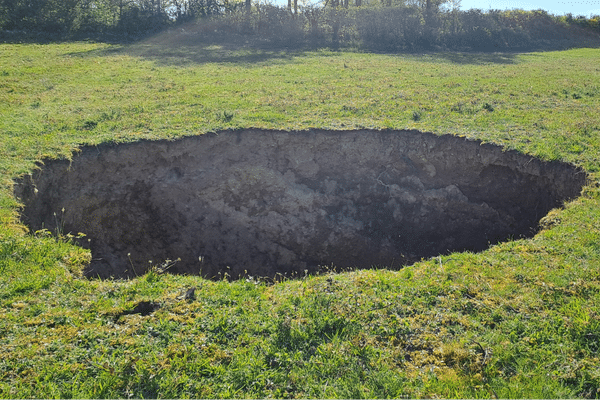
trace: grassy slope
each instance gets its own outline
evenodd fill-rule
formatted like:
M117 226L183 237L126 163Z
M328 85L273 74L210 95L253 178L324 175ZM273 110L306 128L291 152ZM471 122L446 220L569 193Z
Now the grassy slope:
M600 191L597 184L600 164L600 84L599 49L527 54L441 54L406 56L324 52L296 53L224 49L218 46L178 46L167 36L149 42L126 46L86 43L0 46L0 397L427 397L600 397L599 347L600 337ZM456 254L424 261L396 272L382 270L323 275L270 285L254 281L212 282L193 277L149 274L131 281L86 281L77 276L89 255L67 243L41 234L25 235L15 219L15 203L10 194L10 179L33 168L35 160L47 155L65 157L78 144L181 136L213 130L251 126L276 129L335 128L412 128L467 136L506 145L547 159L560 159L577 163L593 174L583 196L545 218L543 231L534 238L501 244L481 254ZM153 301L161 307L149 315L129 312L141 301ZM195 302L177 298L189 286L197 286Z

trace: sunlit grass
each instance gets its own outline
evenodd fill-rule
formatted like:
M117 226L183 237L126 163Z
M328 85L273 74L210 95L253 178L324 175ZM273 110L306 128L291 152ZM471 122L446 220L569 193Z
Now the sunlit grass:
M193 46L180 48L155 42L115 45L82 42L41 45L0 44L0 390L1 397L373 397L599 397L600 193L597 187L600 146L600 115L599 50L583 49L549 53L385 55L327 51L292 52ZM50 237L43 232L24 234L10 190L11 179L31 170L42 157L68 157L78 145L175 137L248 127L292 130L316 127L333 129L374 128L415 129L466 136L500 144L547 159L558 159L584 166L593 179L581 197L542 220L543 230L533 238L500 244L481 254L466 253L437 257L397 271L367 270L287 280L273 285L251 278L233 282L151 273L129 281L88 280L78 277L90 254L70 244L68 237ZM136 312L144 301L157 306L150 313ZM185 299L184 292L195 286L195 299Z

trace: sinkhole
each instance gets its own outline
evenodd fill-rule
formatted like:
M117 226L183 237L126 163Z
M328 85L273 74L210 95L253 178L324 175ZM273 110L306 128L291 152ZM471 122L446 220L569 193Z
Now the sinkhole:
M497 146L448 135L443 136L413 131L336 131L314 130L293 132L247 129L177 139L82 147L70 160L47 160L31 175L23 177L15 184L15 195L23 202L22 221L34 231L44 229L61 234L87 234L80 244L91 249L92 261L85 273L91 277L132 277L171 260L169 272L201 275L209 278L250 276L303 275L327 266L342 269L381 267L396 268L419 259L457 251L479 251L508 238L530 237L535 233L540 219L567 199L578 196L587 178L583 170L567 163L545 161Z

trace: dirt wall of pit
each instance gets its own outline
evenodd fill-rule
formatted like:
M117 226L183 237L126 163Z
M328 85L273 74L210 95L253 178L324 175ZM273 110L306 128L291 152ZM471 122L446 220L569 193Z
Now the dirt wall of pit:
M454 251L478 251L506 238L532 236L541 217L567 199L577 197L587 177L582 170L560 162L546 162L496 146L453 136L442 136L412 131L331 131L315 130L295 132L248 130L188 137L174 141L149 141L82 148L72 161L46 161L40 170L16 184L14 193L25 205L21 218L32 229L87 234L82 244L91 248L93 260L87 272L89 276L126 277L145 272L152 265L180 259L169 271L216 277L226 272L231 276L287 274L313 272L323 266L342 268L397 267L421 258Z

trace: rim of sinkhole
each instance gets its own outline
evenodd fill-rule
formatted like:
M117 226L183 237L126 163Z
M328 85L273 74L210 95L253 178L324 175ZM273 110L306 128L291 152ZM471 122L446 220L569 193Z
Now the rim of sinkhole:
M88 277L121 278L141 275L156 265L174 273L199 274L208 278L254 276L268 277L312 273L325 266L341 269L382 267L397 268L420 259L458 251L480 251L509 238L532 237L538 229L539 221L552 209L579 195L586 181L587 173L574 165L555 161L549 162L492 144L454 136L402 130L368 130L336 131L326 130L286 131L247 129L165 140L81 147L71 160L45 160L35 172L16 181L15 195L24 205L20 218L33 231L44 229L61 234L87 235L78 244L91 249L92 260L85 272Z

